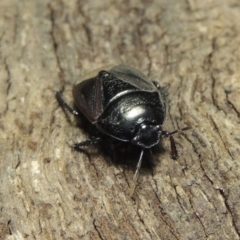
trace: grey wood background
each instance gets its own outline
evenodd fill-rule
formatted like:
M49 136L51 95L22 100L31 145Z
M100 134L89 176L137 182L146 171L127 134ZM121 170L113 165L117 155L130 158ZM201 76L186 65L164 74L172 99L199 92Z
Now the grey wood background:
M171 0L125 1L29 0L1 0L0 5L0 150L0 239L9 239L179 239L183 240L190 239L239 239L240 229L240 66L240 2L236 0ZM74 119L70 116L68 120L56 101L54 95L56 90L62 90L66 100L72 104L71 88L76 80L90 71L115 62L129 64L141 70L161 85L169 88L167 101L168 105L167 118L163 127L170 131L190 125L192 129L175 136L180 156L177 161L171 160L168 139L163 141L165 152L156 156L160 161L149 171L142 168L136 190L132 198L129 195L129 186L135 170L124 165L116 165L97 148L88 149L91 159L87 154L73 151L68 147L67 142L80 141L88 137L87 132L76 126Z

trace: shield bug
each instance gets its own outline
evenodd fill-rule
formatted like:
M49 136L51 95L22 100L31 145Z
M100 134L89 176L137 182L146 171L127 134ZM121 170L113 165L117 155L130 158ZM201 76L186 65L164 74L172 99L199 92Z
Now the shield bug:
M172 132L164 131L162 127L166 114L165 95L163 89L158 86L157 83L152 81L146 76L137 70L127 66L120 65L114 67L108 71L102 70L94 77L83 81L73 86L73 97L76 110L69 106L62 98L59 92L56 93L56 97L60 105L77 117L82 113L87 118L90 123L96 127L101 134L106 135L114 139L124 142L128 142L139 147L141 151L134 177L134 187L138 176L142 161L143 154L145 149L149 149L159 144L162 137L170 137L171 151L172 158L177 159L177 151L172 134L178 132L178 130ZM91 137L87 140L79 143L75 143L73 147L76 149L82 149L82 147L97 143L101 140L101 136L97 137Z

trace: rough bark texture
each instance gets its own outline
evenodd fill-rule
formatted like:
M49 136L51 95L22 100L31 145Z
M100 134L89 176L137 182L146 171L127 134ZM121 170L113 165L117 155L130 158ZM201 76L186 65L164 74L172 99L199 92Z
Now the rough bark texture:
M201 1L195 0L115 1L37 0L33 1L0 0L0 129L1 133L0 148L0 239L182 239L227 239L234 240L240 237L240 92L240 5L238 0L223 0ZM91 159L84 153L72 151L65 142L80 141L86 139L89 135L82 129L77 127L72 117L68 120L54 98L55 91L61 89L66 100L72 103L71 89L75 80L92 70L115 62L127 63L141 70L162 85L168 87L168 112L164 128L169 131L191 125L192 129L175 136L180 156L176 162L170 159L169 142L164 140L165 152L156 156L161 160L149 172L143 168L133 198L129 194L129 185L132 180L134 169L126 166L113 164L110 157L104 156L98 148L89 149Z

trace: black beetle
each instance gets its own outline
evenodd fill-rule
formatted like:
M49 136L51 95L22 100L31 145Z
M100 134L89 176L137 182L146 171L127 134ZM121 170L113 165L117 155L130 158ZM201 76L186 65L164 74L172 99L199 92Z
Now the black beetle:
M163 131L162 127L166 114L165 95L163 89L158 86L157 83L152 81L147 77L135 69L127 66L120 65L114 67L108 71L100 71L97 76L86 80L74 85L73 90L74 103L77 109L76 111L68 105L62 98L59 92L56 93L56 97L60 105L64 107L74 115L79 116L80 112L102 133L120 141L128 142L141 148L141 153L134 176L134 182L136 182L141 164L144 149L149 149L159 144L162 137L170 137L171 149L172 158L177 159L177 152L174 140L172 134L178 132L178 130L171 132ZM81 149L82 147L96 143L101 140L101 137L92 137L87 140L79 143L74 143L74 148Z

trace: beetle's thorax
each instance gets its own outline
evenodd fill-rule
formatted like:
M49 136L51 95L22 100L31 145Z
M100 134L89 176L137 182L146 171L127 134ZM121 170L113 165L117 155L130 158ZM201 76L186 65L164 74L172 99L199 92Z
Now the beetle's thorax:
M162 125L164 118L164 114L163 109L158 103L157 93L145 92L140 92L136 91L125 95L120 97L107 106L103 113L99 118L96 124L97 128L104 133L122 141L130 141L135 137L140 125L143 127L152 125L150 126Z

